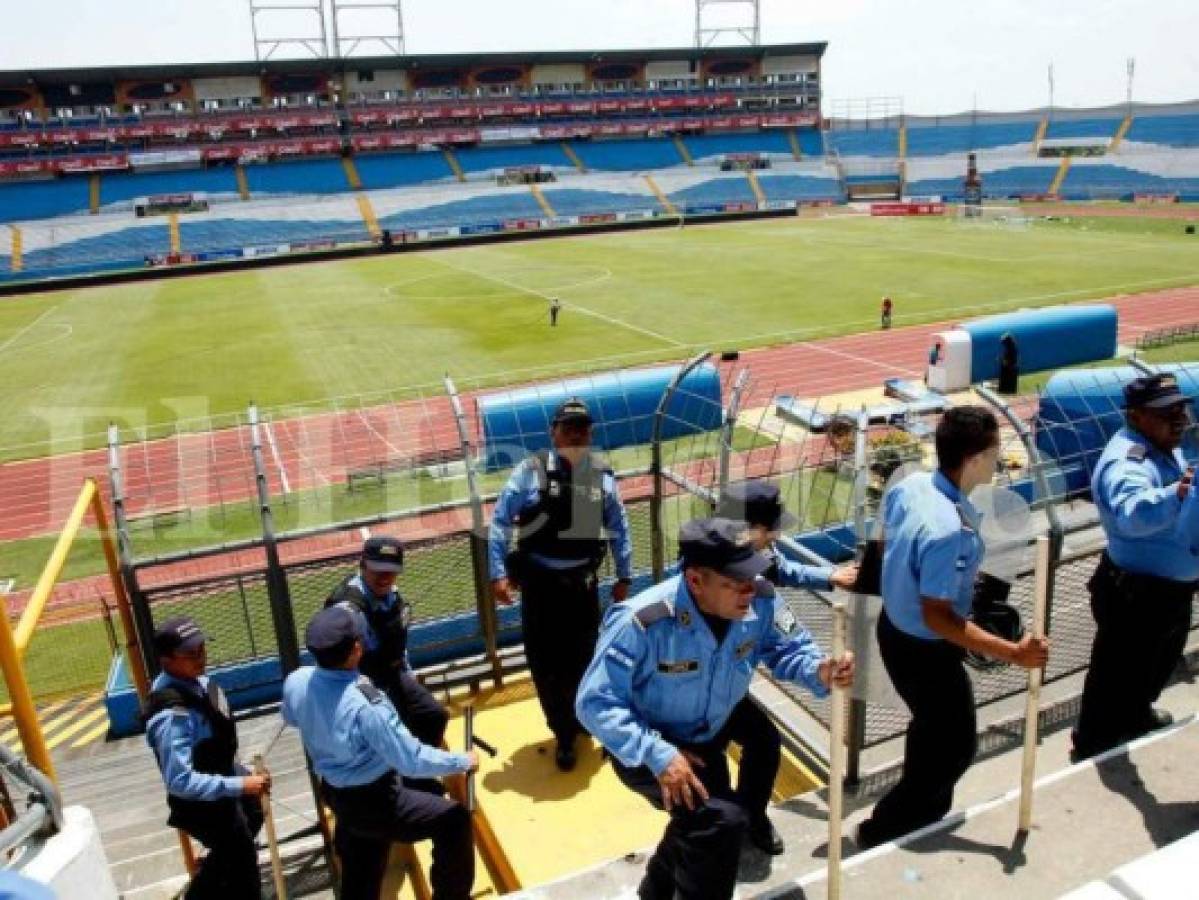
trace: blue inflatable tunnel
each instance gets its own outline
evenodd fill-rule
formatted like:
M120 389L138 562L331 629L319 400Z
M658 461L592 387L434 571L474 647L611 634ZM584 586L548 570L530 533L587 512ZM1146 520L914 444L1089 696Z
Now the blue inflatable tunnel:
M973 383L999 378L1003 338L1010 336L1016 344L1019 372L1024 374L1112 358L1116 354L1118 317L1115 308L1109 305L1068 305L992 316L964 323L959 327L970 336L971 359L970 378Z
M1131 367L1070 370L1051 376L1040 398L1035 429L1036 445L1046 460L1056 463L1066 489L1073 492L1087 488L1095 462L1110 438L1124 425L1123 404L1123 386L1142 373ZM1199 363L1158 366L1159 371L1175 373L1184 394L1199 399ZM1192 411L1199 415L1199 400L1192 400ZM1184 452L1193 455L1194 447L1184 447Z
M666 389L681 368L671 366L628 370L554 384L538 385L507 393L483 396L475 402L482 439L483 466L487 472L508 468L529 454L550 446L549 428L553 412L565 400L577 397L587 403L595 420L594 441L597 448L610 451L625 446L648 444L651 439L654 414ZM674 438L719 428L723 418L721 382L716 367L701 364L683 379L667 410L662 429L663 438Z

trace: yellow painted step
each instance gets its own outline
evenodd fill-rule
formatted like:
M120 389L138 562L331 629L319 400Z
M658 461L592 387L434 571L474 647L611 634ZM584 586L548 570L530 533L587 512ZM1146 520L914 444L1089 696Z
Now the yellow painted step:
M379 239L381 235L381 229L375 212L368 193L363 192L356 195L356 199L360 214L367 229L373 239Z
M529 186L536 201L548 218L556 218L557 214L545 196L541 188L538 184L533 183Z
M238 191L239 195L242 200L250 200L250 194L248 181L244 167L239 164L235 167L235 175L238 187Z
M341 157L342 166L350 189L356 191L361 190L363 186L353 158L348 156Z
M801 145L796 131L792 129L787 132L789 142L794 159L798 161L803 160L803 155Z
M898 156L901 161L906 160L907 150L907 132L906 123L900 125L898 132Z
M1045 137L1049 124L1049 119L1047 115L1040 120L1034 137L1033 146L1033 156L1039 155L1040 146Z
M1066 156L1061 159L1058 171L1055 176L1049 188L1048 193L1052 195L1058 194L1071 165L1072 157Z
M98 213L100 207L101 185L101 176L97 173L93 173L89 179L89 209L92 214Z
M765 204L767 200L756 174L753 170L747 170L746 173L751 189L756 199L759 204Z
M1113 137L1107 149L1108 154L1115 153L1130 129L1133 122L1133 117L1129 115L1123 119L1116 133Z
M177 213L173 212L169 214L168 221L170 252L178 255L181 251L181 238L179 224L179 218Z
M19 227L10 224L11 238L10 263L10 268L12 272L20 272L23 268L23 235Z
M677 150L683 162L690 166L694 166L694 160L682 137L678 135L674 135L673 140Z
M449 167L459 182L466 182L465 174L452 149L448 148L443 148L443 155Z
M564 153L576 168L579 172L586 173L588 169L572 146L566 142L562 142L561 146Z
M657 184L651 175L645 175L644 177L647 184L667 214L673 216L678 216L679 212L667 196Z

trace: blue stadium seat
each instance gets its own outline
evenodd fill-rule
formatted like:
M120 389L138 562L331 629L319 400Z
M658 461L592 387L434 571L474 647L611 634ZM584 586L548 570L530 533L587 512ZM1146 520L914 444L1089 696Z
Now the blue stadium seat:
M197 252L235 249L248 246L307 241L337 240L342 241L368 241L369 234L361 220L296 219L290 220L209 219L201 221L180 221L181 248L186 252Z
M758 174L758 181L768 200L777 201L821 200L826 199L841 200L843 193L837 180L829 178L825 179L805 176L787 175L772 175Z
M1199 147L1199 114L1135 117L1125 140L1179 147Z
M102 175L101 180L101 206L113 203L132 200L138 197L157 194L196 192L206 192L212 194L238 194L238 187L233 168L212 168L164 172L142 173L117 173Z
M541 165L559 168L574 168L573 163L568 159L558 143L521 146L489 147L468 148L456 150L455 154L463 170L468 173L536 165Z
M0 221L6 222L44 218L71 213L88 211L90 204L89 178L80 176L69 176L48 181L8 183L0 183Z
M56 274L78 274L111 269L142 266L145 255L167 253L169 249L169 233L165 220L154 225L126 228L100 235L90 236L51 248L35 250L22 255L25 271L30 274L52 271Z
M1075 120L1051 120L1045 135L1045 139L1076 138L1094 138L1098 137L1113 138L1122 121L1122 116L1114 118L1094 118Z
M638 171L683 165L683 161L672 140L665 138L635 139L589 142L585 141L572 142L571 146L589 169L605 171Z
M366 189L385 189L453 179L453 174L441 151L423 151L356 155L355 162L362 183Z
M315 194L348 191L348 184L340 159L311 159L252 165L245 167L251 195L276 194Z
M1178 177L1168 178L1122 166L1102 164L1098 165L1075 165L1068 171L1061 188L1062 195L1069 199L1087 199L1128 195L1136 193L1174 193L1189 195L1199 192L1199 171L1192 178Z
M898 131L894 128L863 129L832 130L827 133L826 138L842 156L863 156L898 157Z
M756 198L753 193L748 180L745 176L713 179L669 194L669 198L676 207L690 207L731 203L757 203Z
M1031 120L1006 123L982 123L962 125L909 125L907 132L907 151L909 156L935 156L1028 143L1034 139L1039 122Z
M513 191L503 193L457 201L416 209L400 211L379 219L381 227L397 230L409 230L451 227L461 225L502 221L508 219L541 219L545 214L529 191Z
M699 161L727 154L744 153L766 153L792 155L791 147L784 132L778 131L760 132L737 134L720 134L687 136L683 140L694 160Z
M544 194L553 209L561 216L569 216L626 212L644 210L659 211L659 203L654 197L646 194L620 193L606 191L575 189L544 189Z

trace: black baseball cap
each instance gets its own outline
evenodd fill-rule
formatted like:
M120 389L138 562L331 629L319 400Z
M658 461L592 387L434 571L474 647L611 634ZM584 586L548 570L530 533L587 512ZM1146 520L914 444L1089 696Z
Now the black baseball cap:
M558 406L551 421L551 425L571 424L592 425L594 421L585 402L578 398L571 398Z
M400 573L403 567L403 550L401 542L395 538L384 536L368 538L364 544L360 563L371 571Z
M722 575L741 580L748 580L767 571L772 561L765 555L755 550L751 537L744 522L725 518L694 519L680 527L679 538L680 557L684 568L695 566L710 568Z
M206 636L192 617L180 616L166 620L154 630L153 642L156 654L160 657L168 657L180 651L194 650L206 642Z
M721 495L716 514L722 518L745 521L752 525L762 525L771 530L784 530L792 528L798 523L798 519L783 508L779 486L761 479L729 484Z
M1176 376L1171 373L1136 377L1123 388L1124 401L1127 408L1141 408L1160 409L1167 408L1186 402L1190 399L1181 392Z
M348 645L362 636L359 618L351 610L340 604L336 604L320 611L312 619L305 630L305 646L317 656L324 652L334 650Z

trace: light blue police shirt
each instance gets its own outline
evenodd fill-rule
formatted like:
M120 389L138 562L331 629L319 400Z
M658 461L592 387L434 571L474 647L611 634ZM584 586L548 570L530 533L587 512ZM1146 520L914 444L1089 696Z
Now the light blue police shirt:
M422 778L465 772L471 763L467 754L449 752L423 744L414 737L402 723L389 699L356 670L330 669L308 666L293 671L284 682L281 715L286 723L298 728L316 773L335 788L353 787L371 783L393 770L404 776ZM366 692L359 688L360 679L365 682Z
M824 654L765 581L744 619L731 621L727 633L719 646L691 596L681 575L664 581L629 600L609 607L592 662L584 675L576 699L576 712L581 722L624 766L647 766L658 776L678 752L677 745L702 743L715 737L746 693L758 661L766 663L776 677L804 685L819 697L829 693L817 675Z
M525 459L514 469L496 502L489 528L488 553L490 576L492 580L507 577L505 558L516 527L515 522L521 511L537 504L540 487L538 473L532 459ZM602 514L603 525L607 534L617 577L622 579L631 578L633 553L626 511L620 498L615 479L611 474L605 472L602 482L603 499ZM553 569L570 569L585 563L585 559L556 559L533 553L529 557L541 566ZM556 454L550 450L549 465L553 464Z
M151 718L147 724L146 739L155 755L169 794L183 799L207 801L239 796L243 793L244 777L197 773L193 768L193 748L213 734L208 718L192 707L168 707ZM162 671L152 682L151 692L170 687L203 698L207 691L210 678L202 675L198 680L176 678Z
M1133 429L1123 428L1111 439L1097 462L1092 477L1092 493L1108 543L1107 552L1115 564L1126 571L1183 582L1199 581L1199 498L1194 484L1184 499L1178 498L1177 483L1185 472L1186 463L1180 448L1166 454L1152 446L1147 439Z
M981 516L953 483L939 470L934 473L921 472L910 475L888 491L883 500L884 535L885 543L881 577L882 599L887 616L895 627L911 636L928 640L942 639L924 623L922 598L951 601L955 614L967 618L972 610L974 584L985 550L978 529Z

